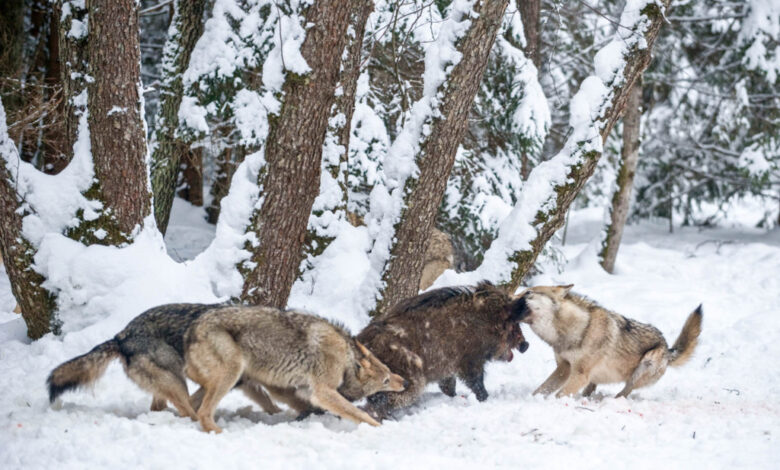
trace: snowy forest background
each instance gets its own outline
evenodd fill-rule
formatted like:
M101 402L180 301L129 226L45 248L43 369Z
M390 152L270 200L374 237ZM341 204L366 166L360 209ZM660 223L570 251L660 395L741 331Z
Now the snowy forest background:
M780 3L775 0L568 0L3 0L0 10L0 246L5 273L0 280L0 468L204 467L337 468L501 467L774 468L780 456L779 331L776 327L780 296ZM530 394L555 366L552 350L525 327L530 349L510 363L490 363L485 381L491 398L481 403L462 386L452 399L431 386L417 403L377 428L354 425L327 414L296 421L294 412L266 415L237 393L228 394L216 413L224 434L210 436L171 411L149 412L149 398L113 363L91 393L78 392L50 405L43 385L51 368L111 337L145 309L166 303L239 301L300 308L342 322L356 334L375 314L428 287L472 284L485 279L514 290L526 285L565 284L619 313L657 326L668 340L674 338L690 310L703 302L704 327L695 355L685 367L668 371L657 384L616 400L608 384L590 398L545 399Z

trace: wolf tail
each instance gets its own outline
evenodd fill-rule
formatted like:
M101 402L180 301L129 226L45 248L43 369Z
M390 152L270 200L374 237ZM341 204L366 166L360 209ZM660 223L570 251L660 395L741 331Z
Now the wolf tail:
M103 375L109 363L115 358L121 355L118 342L114 338L94 347L91 351L61 364L51 372L47 380L50 402L54 401L58 396L67 391L92 384Z
M698 342L698 338L701 332L702 318L702 307L700 304L695 311L691 313L686 321L680 334L670 350L669 351L669 364L673 366L680 366L689 360Z

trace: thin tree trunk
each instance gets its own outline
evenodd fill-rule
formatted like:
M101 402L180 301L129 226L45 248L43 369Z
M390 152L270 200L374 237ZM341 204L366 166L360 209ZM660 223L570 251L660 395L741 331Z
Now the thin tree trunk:
M66 157L68 161L72 160L74 145L78 135L79 117L86 109L86 95L81 94L86 90L88 73L87 68L87 35L86 26L87 10L79 7L80 3L76 1L60 0L57 5L58 14L56 16L60 18L58 39L59 43L61 84L63 88L64 123Z
M631 89L623 119L623 144L621 152L621 162L617 177L616 190L612 198L609 224L605 229L605 237L600 254L602 268L613 274L615 262L629 211L634 178L639 156L641 109L642 86L640 77Z
M247 246L252 252L252 269L241 268L245 278L241 299L252 303L281 307L285 305L300 264L309 215L319 187L322 149L341 61L341 53L346 43L346 32L350 17L351 3L339 0L321 0L307 8L304 21L311 26L301 47L301 53L312 71L303 77L289 71L283 87L283 100L281 112L271 122L265 149L265 166L258 177L263 199L261 209L253 214L249 230L254 231L259 242L256 247Z
M472 18L469 30L456 46L463 55L452 71L440 107L442 117L432 123L430 131L422 142L416 159L419 170L419 177L406 183L410 191L405 199L405 207L395 231L395 241L391 248L390 258L383 276L385 286L375 310L381 312L400 301L417 293L419 287L427 245L455 158L456 151L467 129L467 119L480 83L508 1L481 1L478 16Z
M14 168L7 162L16 160L18 165L18 156L15 146L8 136L6 130L6 115L2 103L0 103L0 217L0 250L12 290L28 329L27 335L35 340L58 326L51 321L55 307L54 297L42 286L44 279L32 267L35 250L29 241L25 239L22 233L22 220L27 214L27 210L19 210L23 205L16 191L17 182Z
M174 5L174 12L172 20L171 34L166 43L163 58L163 82L161 88L161 101L156 122L156 145L152 154L151 179L154 196L154 212L158 227L162 233L166 231L176 187L179 164L182 158L189 150L189 143L176 136L176 131L179 123L178 114L184 90L182 75L189 63L192 51L203 30L203 16L206 0L175 0Z
M3 6L0 10L0 78L4 79L0 83L0 94L6 108L9 113L21 107L21 96L15 92L17 85L12 81L20 79L23 68L24 34L24 0L4 0Z
M88 43L90 80L88 86L89 126L92 156L99 185L100 198L109 210L118 230L129 239L134 229L142 224L144 219L151 212L146 160L147 153L144 121L141 106L140 53L138 15L138 3L134 0L90 0L89 5L89 38Z
M192 204L200 207L204 205L203 194L203 147L199 147L188 150L183 156L181 174L183 183L177 193L179 197L183 198Z
M516 0L516 5L521 17L523 26L526 44L524 50L526 57L531 60L535 66L539 71L541 64L541 23L540 18L541 0ZM531 166L528 154L524 152L521 156L521 175L523 180L527 180L531 170Z
M332 147L340 152L338 160L334 158L323 162L323 172L327 172L338 184L342 196L338 205L326 209L338 214L338 219L348 220L347 208L348 200L348 189L347 185L349 172L348 156L351 131L351 122L355 107L355 100L358 80L361 71L362 47L366 24L369 16L373 10L374 6L372 1L361 0L358 6L353 8L350 14L350 31L347 36L347 42L345 48L345 57L342 63L338 82L341 92L336 98L332 107L329 120L330 125L326 139L326 147ZM316 256L322 253L335 238L317 232L317 228L310 226L307 235L305 246L306 253Z
M512 289L517 289L547 242L564 223L565 216L570 206L585 183L592 174L601 155L600 151L585 147L587 142L572 142L575 148L572 152L571 160L578 162L568 167L569 172L565 184L556 184L552 197L544 199L537 207L532 225L537 234L526 247L511 250L507 259L514 265L509 281L505 284ZM668 13L670 0L663 0L661 4L648 4L640 12L640 21L645 21L646 26L641 40L631 42L630 48L625 56L626 60L622 75L623 79L607 85L612 100L603 108L597 121L600 127L600 139L604 141L625 108L631 88L650 63L652 47L665 18L664 13Z
M233 174L239 162L234 161L234 155L242 152L240 148L235 148L231 145L226 145L216 157L216 174L210 191L211 197L211 201L206 209L207 215L207 221L212 224L216 224L219 218L222 199L228 194Z

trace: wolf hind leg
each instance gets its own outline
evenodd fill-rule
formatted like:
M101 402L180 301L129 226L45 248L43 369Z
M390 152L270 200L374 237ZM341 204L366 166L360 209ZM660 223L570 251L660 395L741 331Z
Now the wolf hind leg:
M157 395L154 395L150 410L154 412L160 411L164 411L167 406L167 400L164 398Z
M204 431L220 433L222 429L217 426L214 420L214 414L217 404L235 385L243 374L244 361L239 347L228 333L223 331L210 331L206 339L198 339L190 345L187 351L187 374L204 389L202 401L197 412L197 417Z
M597 385L592 382L590 382L585 388L582 392L582 396L585 397L589 397L595 390L597 386Z
M146 355L138 357L128 364L126 368L127 375L142 388L152 393L154 397L152 405L152 410L162 404L164 409L165 400L170 401L181 415L196 420L196 414L190 403L186 383L179 371L183 368L179 363L165 352L158 352L155 356L159 361L153 361L151 357Z
M623 397L627 397L634 389L650 385L658 381L665 372L667 364L667 352L665 346L659 346L645 353L631 376L626 382L625 386L616 396L616 398Z
M378 422L367 413L354 405L341 395L338 391L323 385L316 385L311 392L311 400L312 404L339 416L350 420L359 424L364 422L373 426L381 426Z
M245 395L260 406L267 414L275 414L281 412L281 409L273 402L260 383L245 379L243 379L241 384L238 387Z

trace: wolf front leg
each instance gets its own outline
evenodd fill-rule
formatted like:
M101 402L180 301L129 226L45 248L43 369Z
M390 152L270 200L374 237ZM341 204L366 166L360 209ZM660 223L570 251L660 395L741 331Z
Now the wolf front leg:
M557 367L544 383L539 386L532 394L535 395L540 393L546 396L561 387L561 386L569 377L571 369L570 363L556 355Z
M558 397L573 395L579 392L584 387L590 383L589 376L593 363L588 358L584 358L571 366L571 370L568 378L555 396Z
M374 426L380 426L380 423L373 419L369 414L355 406L334 389L321 385L315 385L312 391L311 398L312 405L319 407L339 416L350 420L359 424L364 422Z

